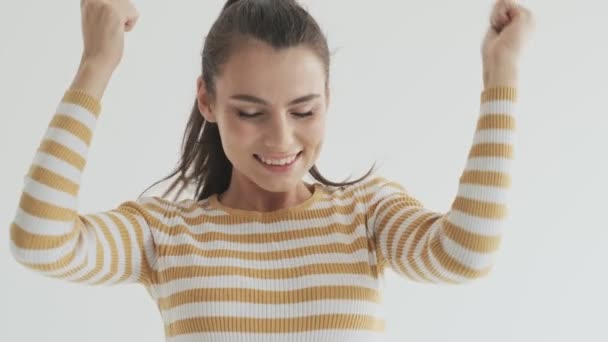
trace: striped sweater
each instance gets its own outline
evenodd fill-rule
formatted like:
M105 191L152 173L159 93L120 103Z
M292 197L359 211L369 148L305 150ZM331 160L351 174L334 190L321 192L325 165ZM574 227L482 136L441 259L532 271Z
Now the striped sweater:
M77 212L79 189L88 151L101 108L99 100L80 90L68 89L60 102L27 173L17 212L10 228L10 251L19 263L45 276L93 285L142 284L160 309L167 341L377 341L384 330L381 289L386 266L404 278L416 282L443 284L463 284L488 274L492 268L501 237L501 228L507 214L506 197L510 184L509 170L513 156L515 87L499 86L482 90L479 119L465 168L459 180L458 192L448 213L435 212L426 208L400 184L380 176L372 176L354 185L337 187L306 183L314 193L309 199L295 206L270 212L257 212L229 208L217 200L217 193L203 200L170 201L154 196L123 202L112 210L83 214Z

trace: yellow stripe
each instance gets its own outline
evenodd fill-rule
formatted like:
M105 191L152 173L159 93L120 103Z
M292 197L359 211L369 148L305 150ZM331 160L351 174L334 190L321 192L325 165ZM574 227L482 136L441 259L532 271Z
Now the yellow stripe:
M177 306L195 303L210 302L233 302L278 305L300 303L307 302L311 300L347 300L371 302L381 304L382 298L378 290L363 287L353 286L315 286L306 288L293 290L279 291L264 290L240 288L200 288L182 291L166 297L159 298L158 305L161 310L168 310Z
M288 318L256 318L234 317L202 317L180 320L165 326L165 330L168 337L186 334L208 332L230 332L253 333L282 333L340 329L355 330L365 330L377 332L383 332L385 328L384 320L378 319L372 316L349 314L329 314L325 315L314 315L302 317Z
M55 235L33 234L25 230L17 224L12 223L10 229L10 235L11 239L17 247L24 249L37 250L55 249L62 246L68 241L72 240L79 232L75 230L67 234L61 235Z
M516 119L512 115L506 114L486 114L481 116L480 116L477 122L476 131L491 129L516 130Z
M82 90L76 89L68 89L64 94L62 101L68 103L75 104L85 108L90 112L96 117L98 117L101 111L101 105L99 100Z
M425 267L435 278L439 279L440 284L441 283L454 284L458 284L459 282L450 278L446 277L440 270L435 268L435 267L431 262L430 257L431 259L431 248L432 242L431 245L426 246L423 250L421 255L421 259ZM432 282L439 282L435 279L432 279ZM435 242L436 243L440 240L436 239Z
M446 269L452 273L471 279L481 277L486 275L492 270L492 265L486 268L479 271L468 267L462 264L458 261L447 254L439 242L431 245L431 250L433 254L440 264Z
M277 269L255 269L233 266L210 266L200 265L171 267L157 273L160 282L165 283L173 280L197 277L228 276L236 275L260 279L289 279L301 277L304 274L308 275L323 274L343 274L370 275L371 269L368 261L365 262L351 263L346 264L342 263L334 263L312 264L303 266Z
M65 130L77 137L89 146L91 142L92 138L92 132L86 125L79 121L73 118L66 115L60 114L56 114L53 118L49 126Z
M221 249L214 249L204 250L196 247L191 244L171 245L157 244L158 257L189 256L194 255L203 256L209 258L225 258L229 257L246 261L274 261L291 258L300 257L311 255L336 253L347 254L352 254L362 250L367 250L367 237L359 237L349 244L341 243L334 243L308 246L290 249L264 252L256 252ZM211 242L215 240L208 240Z
M456 242L465 248L474 252L481 253L489 253L496 252L499 248L502 237L500 236L489 236L481 235L469 232L447 220L445 221L444 228L444 232L447 237Z
M60 221L69 222L75 219L76 213L72 209L61 207L45 202L39 200L31 196L27 192L23 192L20 201L20 208L31 215L46 219Z
M62 257L58 260L54 262L46 264L36 264L26 263L25 266L34 270L39 271L54 271L65 267L71 263L75 259L76 255L76 251L71 251L66 255ZM56 275L51 275L51 277L60 278L60 276Z
M480 97L481 103L493 100L508 100L516 103L518 95L517 88L509 86L493 86L495 87L490 87L483 90Z
M128 227L122 223L122 221L118 218L116 214L111 213L107 213L107 216L111 219L113 223L118 229L119 234L120 234L119 238L122 242L123 246L123 250L125 255L125 270L123 276L117 281L122 282L127 280L131 276L133 272L132 257L133 257L132 253L131 238L128 232ZM143 246L140 247L143 248Z
M504 158L513 159L513 145L494 143L480 143L472 146L468 158L477 157L500 157Z
M156 273L152 269L151 265L149 264L146 251L144 247L143 234L143 228L135 218L137 216L144 216L144 221L160 230L161 227L168 231L172 230L169 227L163 224L153 216L147 212L145 208L138 203L133 201L128 202L124 203L116 209L111 212L118 212L129 221L135 232L137 244L141 249L141 256L137 258L141 260L141 267L139 276L137 281L141 283L148 284L156 281L155 278Z
M45 139L41 144L38 151L44 152L68 163L72 165L80 171L82 172L87 161L80 155L69 148L49 139Z
M478 185L491 186L503 188L509 188L511 185L511 179L510 175L498 172L490 171L485 171L471 170L469 171L464 171L460 179L460 184L471 184Z
M460 210L461 211L474 216L492 219L504 219L507 215L507 209L506 205L474 200L457 196L452 205L452 209Z
M405 228L397 244L397 249L395 257L397 260L397 265L405 272L404 262L408 262L408 264L418 276L428 282L432 282L416 264L412 262L415 249L421 243L426 243L426 240L422 240L423 235L427 232L430 227L436 220L440 218L437 213L429 212L418 217ZM412 240L407 256L404 256L406 242L411 235L411 234L415 234ZM396 232L403 229L402 224L392 226L392 230ZM392 246L388 249L388 253L392 251Z
M110 231L109 228L103 220L96 215L90 215L89 218L97 223L100 229L100 230L109 246L110 251L109 260L110 264L109 271L101 278L95 283L102 284L108 282L112 277L118 273L118 260L119 262L118 248L114 237ZM93 227L88 228L93 230ZM98 239L100 237L97 235Z
M75 183L68 179L48 169L32 164L28 172L27 176L36 181L52 188L69 194L74 196L78 195L79 188L79 184Z
M420 207L403 213L397 218L391 226L388 225L388 221L396 214L396 210L386 215L380 223L376 225L377 232L378 236L384 234L382 231L389 228L386 239L387 241L387 252L389 253L394 249L393 244L397 243L398 246L402 246L412 233L416 231L410 227L416 227L433 214L428 213L417 217L414 221L410 222L407 228L404 229L405 221L411 219L409 218L422 210ZM403 229L403 231L399 241L396 241L396 234Z
M79 278L76 279L75 282L87 282L99 273L103 269L104 257L104 253L103 246L101 245L97 230L91 228L91 232L96 236L94 240L96 244L96 255L94 259L95 263L95 267L87 273ZM82 218L83 223L85 227L94 225L90 222L86 222L89 220L86 218ZM89 259L88 255L85 259ZM99 285L99 282L94 283ZM93 215L89 215L89 217ZM81 229L85 229L84 227Z

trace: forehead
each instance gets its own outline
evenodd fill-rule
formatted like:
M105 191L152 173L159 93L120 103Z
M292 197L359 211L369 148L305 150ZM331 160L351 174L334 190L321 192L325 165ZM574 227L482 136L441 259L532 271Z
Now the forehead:
M268 44L259 40L249 39L239 42L229 59L222 69L222 74L217 78L218 89L245 90L256 90L274 92L283 92L287 90L298 92L319 91L323 88L326 78L322 61L309 46L301 45L277 50Z

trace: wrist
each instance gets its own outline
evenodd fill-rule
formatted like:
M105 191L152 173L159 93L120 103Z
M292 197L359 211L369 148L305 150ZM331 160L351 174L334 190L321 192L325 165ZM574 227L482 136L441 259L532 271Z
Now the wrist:
M484 87L488 88L498 86L504 86L517 87L518 83L518 74L516 68L503 68L499 69L495 69L484 71L483 79Z
M113 69L107 66L87 61L82 61L70 87L70 89L74 89L83 91L101 101L103 95L113 73Z

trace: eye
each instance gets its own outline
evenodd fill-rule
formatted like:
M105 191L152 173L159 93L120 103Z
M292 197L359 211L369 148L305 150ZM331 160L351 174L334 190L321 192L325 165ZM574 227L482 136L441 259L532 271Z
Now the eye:
M295 115L301 117L305 117L313 115L313 112L311 111L309 111L305 113L292 113Z
M258 112L256 113L250 114L240 111L238 111L238 116L240 117L247 118L251 118L256 117L262 114L263 113ZM292 113L295 115L299 117L305 117L313 115L313 111L308 111L310 112L300 113Z
M258 112L258 113L249 114L244 112L238 111L238 115L239 117L250 118L255 117L261 114L261 113Z

